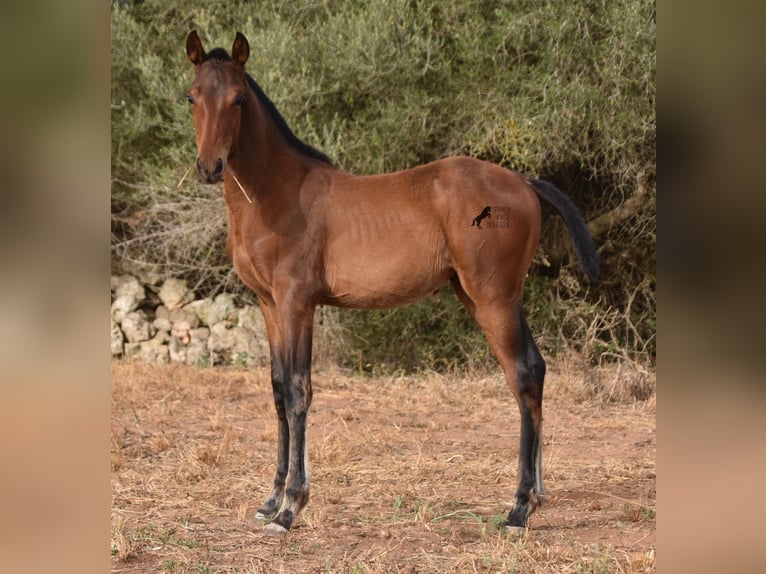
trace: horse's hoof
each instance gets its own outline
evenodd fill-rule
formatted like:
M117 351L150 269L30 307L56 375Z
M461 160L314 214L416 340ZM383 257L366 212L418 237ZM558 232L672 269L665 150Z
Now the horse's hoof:
M264 527L264 533L269 536L280 536L287 533L288 531L287 529L276 523L272 522Z
M522 535L528 531L526 527L519 526L505 525L506 532L511 535L518 536Z

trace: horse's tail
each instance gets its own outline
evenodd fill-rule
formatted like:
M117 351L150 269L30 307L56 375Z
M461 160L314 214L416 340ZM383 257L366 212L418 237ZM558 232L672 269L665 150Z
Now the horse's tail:
M580 212L570 198L552 184L546 181L537 179L528 179L529 183L537 194L556 209L564 221L572 237L575 251L582 269L591 279L596 280L599 276L599 261L593 239Z

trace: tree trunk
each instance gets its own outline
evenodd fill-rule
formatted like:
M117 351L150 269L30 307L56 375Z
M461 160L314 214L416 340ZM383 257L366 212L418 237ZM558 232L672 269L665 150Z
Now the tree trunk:
M613 209L593 219L588 224L588 228L594 238L604 234L613 227L622 223L643 210L653 196L643 177L639 176L637 191L629 198Z

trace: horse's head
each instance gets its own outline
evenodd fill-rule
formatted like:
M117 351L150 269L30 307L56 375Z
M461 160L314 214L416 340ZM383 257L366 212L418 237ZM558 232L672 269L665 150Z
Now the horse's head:
M214 49L209 54L205 52L196 31L192 31L187 37L186 48L189 59L195 66L195 77L191 85L187 98L191 105L196 133L197 155L196 166L200 179L206 183L213 184L222 181L228 160L236 151L242 114L242 107L245 102L248 88L245 75L244 65L249 55L249 46L247 40L241 33L237 32L230 57L223 49Z

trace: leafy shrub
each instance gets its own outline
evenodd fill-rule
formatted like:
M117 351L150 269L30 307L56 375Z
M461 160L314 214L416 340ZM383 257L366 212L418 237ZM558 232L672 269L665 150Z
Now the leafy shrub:
M652 362L655 351L656 156L655 83L655 5L644 0L530 1L469 0L275 1L219 3L205 0L192 7L178 0L112 3L112 194L113 266L116 271L149 265L164 275L185 277L204 296L226 289L248 297L225 256L225 213L219 189L200 186L191 178L176 186L195 158L193 127L184 96L194 73L183 48L186 34L196 27L206 47L230 47L236 30L242 31L252 44L248 69L276 104L297 135L329 155L342 168L357 173L376 173L406 168L448 155L467 154L550 180L570 195L593 225L602 260L603 281L596 285L580 284L560 223L546 213L542 243L527 285L527 315L544 351L557 351L569 340L594 361L616 356ZM486 345L453 296L444 293L421 304L394 311L337 313L348 343L338 360L352 366L404 363L413 368L466 364L486 354Z

